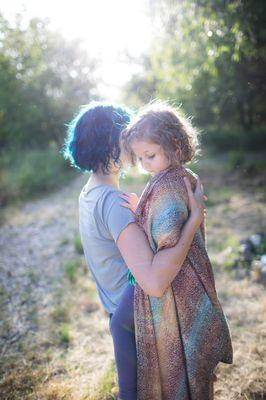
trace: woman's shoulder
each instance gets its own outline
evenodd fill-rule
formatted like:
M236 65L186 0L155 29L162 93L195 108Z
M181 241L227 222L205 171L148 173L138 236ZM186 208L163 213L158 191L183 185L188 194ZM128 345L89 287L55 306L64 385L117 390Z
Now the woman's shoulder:
M120 189L107 185L102 185L101 189L99 186L98 191L100 191L97 203L97 207L102 213L106 215L109 214L110 210L114 208L120 208L121 199L120 194L121 196L122 192Z
M91 198L98 199L104 199L108 197L118 197L122 192L118 189L110 185L105 184L101 184L96 186L90 186L86 184L82 189L80 193L80 197L83 197L89 199L93 199Z
M93 187L89 187L85 185L81 191L79 197L79 203L80 207L86 207L91 213L99 215L104 219L104 215L108 214L111 209L121 203L120 195L122 194L122 191L110 185L102 184Z

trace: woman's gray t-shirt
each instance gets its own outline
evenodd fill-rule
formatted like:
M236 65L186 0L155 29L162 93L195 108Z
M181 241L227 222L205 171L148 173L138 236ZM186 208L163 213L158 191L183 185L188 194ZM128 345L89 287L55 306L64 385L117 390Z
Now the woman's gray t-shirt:
M88 190L85 185L82 190L79 197L79 228L86 261L96 283L98 292L103 306L108 313L113 313L117 306L124 290L128 284L127 277L128 269L116 244L118 237L125 227L130 223L135 222L134 214L128 209L121 206L122 199L118 196L123 193L111 186L105 185L100 185Z

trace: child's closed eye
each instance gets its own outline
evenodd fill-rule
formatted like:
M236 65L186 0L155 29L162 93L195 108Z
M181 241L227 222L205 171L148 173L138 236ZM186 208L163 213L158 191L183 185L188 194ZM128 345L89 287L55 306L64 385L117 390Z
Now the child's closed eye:
M148 156L145 157L148 159L153 159L155 156L155 154ZM142 161L142 157L137 157L140 162Z

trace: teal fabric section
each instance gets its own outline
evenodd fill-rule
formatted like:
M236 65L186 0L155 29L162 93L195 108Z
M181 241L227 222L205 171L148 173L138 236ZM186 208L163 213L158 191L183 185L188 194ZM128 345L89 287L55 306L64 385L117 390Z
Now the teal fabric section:
M132 285L135 286L137 282L136 281L130 270L128 270L127 277L128 282Z

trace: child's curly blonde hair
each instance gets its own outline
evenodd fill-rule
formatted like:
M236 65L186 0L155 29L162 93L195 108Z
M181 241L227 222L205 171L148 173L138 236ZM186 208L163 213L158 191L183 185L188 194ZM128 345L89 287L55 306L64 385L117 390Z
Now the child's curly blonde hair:
M136 165L136 158L133 152L131 145L134 140L143 140L161 145L166 155L169 159L172 165L179 164L183 165L191 161L200 153L199 144L199 131L193 127L190 121L182 116L171 106L167 102L156 101L142 108L140 111L121 134L121 145L125 150L127 154L130 158L133 165Z

